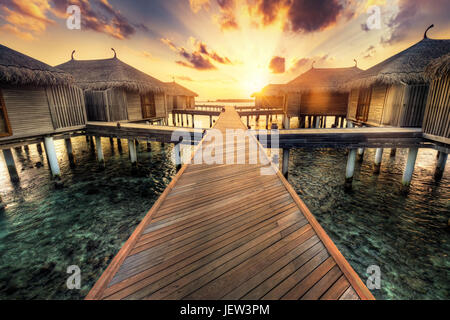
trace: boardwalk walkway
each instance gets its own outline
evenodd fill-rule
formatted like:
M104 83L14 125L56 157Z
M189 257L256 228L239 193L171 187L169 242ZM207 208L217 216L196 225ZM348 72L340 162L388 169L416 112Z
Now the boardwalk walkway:
M255 164L185 164L125 244L89 293L86 299L374 299L371 294L320 226L289 184L279 172L271 175L261 175L261 168L274 170L272 165L259 162ZM227 129L246 129L234 108L227 108L220 116L214 128L223 131ZM211 142L206 137L197 147L206 150ZM247 159L251 154L246 146L245 153ZM259 146L258 152L264 150Z

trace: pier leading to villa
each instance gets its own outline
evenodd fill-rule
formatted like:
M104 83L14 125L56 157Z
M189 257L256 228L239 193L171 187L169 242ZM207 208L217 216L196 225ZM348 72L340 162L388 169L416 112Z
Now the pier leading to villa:
M262 146L256 141L258 148L254 150L245 147L246 160L256 153L263 153L256 164L185 164L178 173L115 257L89 293L86 299L373 299L372 295L352 268L281 173L271 163L259 160L267 156ZM247 129L234 108L230 107L222 112L213 128L223 131L227 129ZM196 152L210 148L211 140L207 134L197 147ZM260 169L273 170L273 174L262 175ZM245 139L255 139L250 134ZM231 142L226 142L221 145L225 147ZM223 156L230 156L224 151Z

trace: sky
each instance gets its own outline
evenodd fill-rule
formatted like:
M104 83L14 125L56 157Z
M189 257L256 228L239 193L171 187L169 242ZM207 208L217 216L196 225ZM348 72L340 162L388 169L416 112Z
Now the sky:
M200 0L32 0L0 0L0 43L53 66L69 60L72 51L76 50L74 59L102 59L114 57L111 48L115 49L118 58L134 67L163 81L175 81L199 94L198 100L215 99L250 98L251 93L261 90L267 83L286 83L312 67L349 67L357 64L361 69L366 69L421 40L425 29L432 24L436 26L427 33L430 38L450 38L450 1L445 0ZM67 28L67 7L76 4L81 11L81 29L71 29Z

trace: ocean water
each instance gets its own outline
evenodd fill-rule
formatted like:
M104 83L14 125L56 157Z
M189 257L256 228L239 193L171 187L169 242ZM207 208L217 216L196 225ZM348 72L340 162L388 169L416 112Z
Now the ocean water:
M171 158L171 145L152 142L150 152L142 141L138 149L138 168L133 170L129 162L127 141L122 139L122 152L118 150L117 140L111 145L109 139L102 139L106 163L104 170L98 166L93 146L83 136L72 139L77 166L73 169L69 166L63 141L56 141L57 152L65 187L56 190L50 176L45 154L40 155L33 144L27 150L13 151L20 177L20 184L11 184L2 156L0 156L0 194L8 207L0 215L0 299L83 299L86 294L177 172ZM366 268L370 265L378 265L381 270L381 290L371 290L377 299L448 299L450 286L449 239L448 220L450 216L450 170L448 165L441 182L434 182L433 175L437 151L426 149L420 149L409 194L400 193L400 182L407 151L399 148L395 157L389 157L389 150L385 150L380 175L373 175L371 163L374 156L374 150L367 150L362 163L357 165L352 192L345 192L343 186L346 161L345 150L326 149L310 150L291 150L289 181L364 282L367 278ZM81 290L67 290L67 268L75 264L81 269ZM195 116L195 127L209 127L209 118ZM265 127L265 120L262 116L259 122L252 119L252 127ZM281 116L274 120L281 124ZM290 126L297 126L294 119Z

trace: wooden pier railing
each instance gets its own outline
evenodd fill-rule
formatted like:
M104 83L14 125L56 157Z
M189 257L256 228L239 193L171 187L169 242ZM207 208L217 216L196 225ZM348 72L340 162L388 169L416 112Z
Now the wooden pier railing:
M288 182L268 159L265 151L252 135L246 135L247 142L254 139L258 149L229 148L236 142L222 141L223 157L236 156L236 150L244 151L246 159L258 154L257 163L235 164L185 164L178 173L115 257L85 299L373 299L372 295L295 192ZM247 130L234 108L225 108L214 127L222 132L229 128ZM212 139L207 134L196 148L196 152L211 150ZM215 155L221 150L216 148Z

